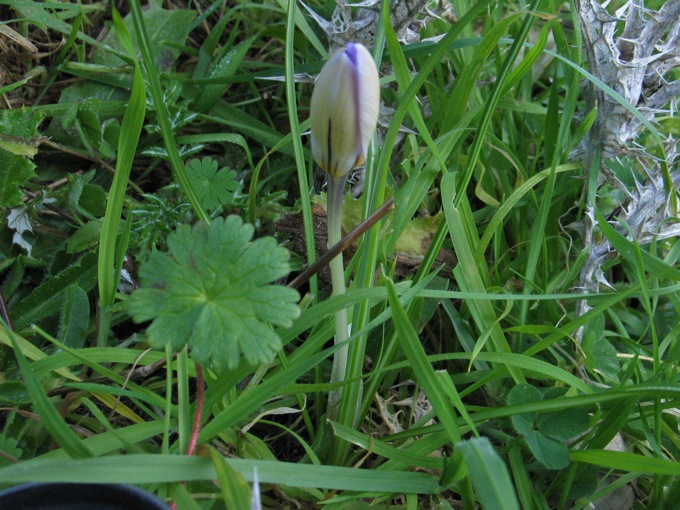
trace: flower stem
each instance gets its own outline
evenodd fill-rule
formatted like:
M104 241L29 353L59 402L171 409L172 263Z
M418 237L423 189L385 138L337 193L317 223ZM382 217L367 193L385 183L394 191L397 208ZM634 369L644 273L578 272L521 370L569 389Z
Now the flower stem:
M341 219L343 194L346 175L329 177L327 199L327 230L328 248L341 241ZM345 282L343 256L341 252L330 261L330 266L332 285L332 295L336 297L345 293ZM344 382L347 363L348 347L345 345L336 352L334 357L331 378L331 383ZM336 311L335 320L336 325L335 346L349 339L347 312L346 307ZM333 419L337 416L338 409L337 407L342 391L341 387L331 391L329 395L328 410L329 417Z
M188 448L187 453L188 456L194 455L196 448L200 431L201 420L202 418L205 395L204 379L202 367L199 363L195 365L196 373L197 395L195 412L193 425Z

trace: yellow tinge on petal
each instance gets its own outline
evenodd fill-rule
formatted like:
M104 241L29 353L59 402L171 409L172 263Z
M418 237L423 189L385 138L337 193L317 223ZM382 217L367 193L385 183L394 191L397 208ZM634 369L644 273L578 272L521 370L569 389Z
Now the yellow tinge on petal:
M324 170L334 176L345 175L365 161L366 151L376 127L378 116L380 98L379 75L371 54L362 44L350 43L344 48L335 53L322 69L316 82L312 96L310 108L312 153L317 164Z

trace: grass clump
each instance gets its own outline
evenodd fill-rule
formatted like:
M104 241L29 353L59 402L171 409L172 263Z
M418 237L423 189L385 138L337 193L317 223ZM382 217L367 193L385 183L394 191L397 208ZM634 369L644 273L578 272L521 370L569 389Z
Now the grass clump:
M36 481L136 483L183 508L242 508L256 495L257 506L432 508L585 508L618 493L634 508L671 506L678 496L678 314L676 129L664 102L647 111L598 71L597 23L586 12L550 2L453 3L435 13L384 3L370 9L320 2L304 6L291 2L240 3L131 1L125 13L98 2L3 3L0 35L3 109L0 113L0 204L7 219L0 228L1 311L0 346L0 486ZM350 39L369 46L381 76L381 113L364 169L349 180L363 183L344 199L344 234L392 198L395 207L344 250L346 292L333 297L326 269L302 283L293 276L325 253L327 240L324 180L314 168L308 141L311 83L332 50ZM350 329L347 344L333 345L336 313L346 310ZM345 379L331 381L332 359L347 346ZM336 414L328 415L328 397L340 394ZM668 67L664 80L673 84L678 70ZM623 52L636 65L649 60Z

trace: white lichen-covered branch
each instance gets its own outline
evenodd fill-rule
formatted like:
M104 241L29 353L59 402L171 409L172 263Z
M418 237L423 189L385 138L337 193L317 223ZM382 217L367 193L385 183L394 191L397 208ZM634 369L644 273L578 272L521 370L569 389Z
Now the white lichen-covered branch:
M576 3L579 12L590 71L626 99L650 120L677 97L680 86L679 80L669 81L669 71L680 66L680 0L670 0L658 11L647 10L642 3L628 2L613 15L609 14L603 6L594 1L581 0ZM601 144L605 157L621 154L622 149L639 134L642 123L625 108L596 87L591 86L591 104L597 104L600 133L593 131L593 142Z
M586 219L583 226L588 256L581 275L582 290L588 292L597 291L602 284L610 285L602 266L614 250L604 236L596 237L595 208L607 214L609 223L630 240L642 245L680 235L680 225L677 220L677 189L680 184L680 171L675 163L678 159L677 140L647 136L645 145L640 143L644 125L640 119L599 87L589 83L587 94L589 108L597 108L597 119L580 149L587 169L597 172L597 196L619 197L619 204L607 211L588 194L586 209ZM644 118L653 123L663 116L672 116L677 112L676 101L680 91L680 81L672 78L672 71L680 66L680 0L669 0L657 11L646 8L643 2L629 1L614 13L607 12L605 4L589 0L577 0L576 5L580 19L590 72L630 103ZM615 167L630 168L625 184ZM588 308L584 301L578 311L583 314Z

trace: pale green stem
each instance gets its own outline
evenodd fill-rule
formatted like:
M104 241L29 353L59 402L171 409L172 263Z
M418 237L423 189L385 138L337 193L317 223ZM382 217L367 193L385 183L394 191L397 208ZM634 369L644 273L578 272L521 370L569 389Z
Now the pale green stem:
M328 247L332 246L340 241L342 236L341 227L342 205L343 194L346 175L337 177L329 176L327 195L327 231ZM341 253L329 262L332 282L332 295L336 297L345 293L345 282L343 256ZM334 357L331 378L331 383L343 382L345 378L347 363L348 347L345 345L336 352ZM346 307L336 311L335 320L336 331L335 340L335 346L349 339L347 312ZM338 410L337 406L343 390L339 388L329 392L328 413L330 418L334 419L337 415Z

